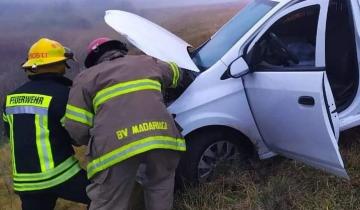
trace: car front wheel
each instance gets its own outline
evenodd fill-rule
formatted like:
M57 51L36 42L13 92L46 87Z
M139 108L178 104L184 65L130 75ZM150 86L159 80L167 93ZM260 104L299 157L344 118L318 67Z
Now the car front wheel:
M252 149L251 144L247 142L244 138L235 131L228 129L207 129L188 136L187 137L187 151L183 155L178 168L178 177L183 181L190 183L204 183L212 180L221 174L226 173L231 166L246 164L247 160L252 153Z

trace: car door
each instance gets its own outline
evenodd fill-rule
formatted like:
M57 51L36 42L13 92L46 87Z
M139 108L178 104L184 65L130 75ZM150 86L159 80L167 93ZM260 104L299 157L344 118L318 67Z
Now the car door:
M252 72L243 77L243 81L251 110L259 130L265 143L272 151L342 177L348 177L339 150L337 142L339 134L339 121L333 97L326 74L325 59L325 26L328 1L318 0L308 0L289 6L272 18L262 30L250 45L246 58Z

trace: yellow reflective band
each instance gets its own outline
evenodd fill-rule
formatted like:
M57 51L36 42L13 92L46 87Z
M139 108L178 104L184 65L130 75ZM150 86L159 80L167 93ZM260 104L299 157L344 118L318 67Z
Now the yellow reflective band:
M75 164L78 164L78 161L72 156L71 156L59 165L54 168L49 170L45 172L39 173L14 173L13 176L13 180L16 182L35 181L39 181L48 179L58 175L62 173L68 169Z
M6 117L5 113L3 113L2 116L4 122L8 122L7 115Z
M161 91L161 85L159 81L148 79L142 79L140 80L136 80L120 83L117 84L109 87L102 90L97 93L93 100L93 105L95 112L101 104L102 104L115 97L121 96L126 94L144 90L154 90Z
M60 120L60 122L63 128L64 126L65 128L65 117L66 119L65 114Z
M172 62L169 63L171 69L173 73L173 78L172 87L175 88L177 87L179 78L180 76L180 72L178 67L176 63Z
M172 71L172 74L173 78L171 87L176 87L175 84L175 80L176 70L175 70L173 65L170 61L170 63L167 64L169 64Z
M97 173L110 167L115 164L134 156L154 149L167 149L181 151L186 151L185 140L180 138L175 138L167 136L154 136L141 139L129 144L112 151L98 158L93 160L88 164L87 169L87 175L89 179Z
M24 183L20 182L14 182L14 190L17 191L32 191L45 189L56 186L68 180L78 173L81 169L79 165L80 164L74 164L72 167L65 172L58 176L53 179L45 181L39 182Z
M34 106L38 107L47 108L51 105L50 104L52 98L53 97L44 95L36 94L11 94L13 95L8 95L6 98L6 107L21 106Z
M11 154L12 158L11 162L12 162L13 173L16 173L17 170L16 167L14 145L14 137L13 120L13 115L8 115L8 119L10 131L10 140Z
M48 121L48 116L44 115L35 115L35 119L36 139L36 144L39 158L40 162L41 170L43 172L47 171L50 169L54 168L54 163L52 155L51 147L49 138Z
M93 125L93 119L94 115L90 112L84 109L68 104L66 108L65 118L84 124L90 127L94 126Z

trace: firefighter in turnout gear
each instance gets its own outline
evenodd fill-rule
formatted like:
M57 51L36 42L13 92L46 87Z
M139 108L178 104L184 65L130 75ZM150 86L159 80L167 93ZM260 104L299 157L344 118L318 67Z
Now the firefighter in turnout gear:
M61 198L86 204L91 203L86 194L86 187L89 183L86 176L86 172L80 168L78 161L74 158L73 141L61 123L61 118L64 116L69 92L72 81L62 76L67 66L66 61L73 58L71 51L55 41L42 38L31 47L28 54L28 60L22 66L27 74L30 81L6 96L4 107L3 119L11 147L14 191L20 196L23 210L47 210L54 209L57 198Z
M78 75L70 92L65 121L65 126L69 133L79 144L88 145L88 155L90 159L87 169L87 175L92 182L86 190L91 200L90 209L113 210L125 210L129 208L129 201L135 182L136 174L140 164L144 163L146 167L142 182L146 209L151 210L168 210L172 209L175 171L178 164L181 152L186 150L185 141L179 131L172 117L168 112L163 100L163 89L179 87L185 77L183 71L174 63L166 63L144 55L126 55L128 51L124 43L106 38L100 38L92 42L89 46L89 53L84 65L89 68Z

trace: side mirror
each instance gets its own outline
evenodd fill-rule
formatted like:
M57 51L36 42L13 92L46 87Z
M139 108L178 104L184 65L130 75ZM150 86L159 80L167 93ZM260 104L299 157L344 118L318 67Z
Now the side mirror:
M235 78L239 78L249 73L250 72L249 67L245 60L241 57L239 57L230 64L229 69L229 73L230 77Z

